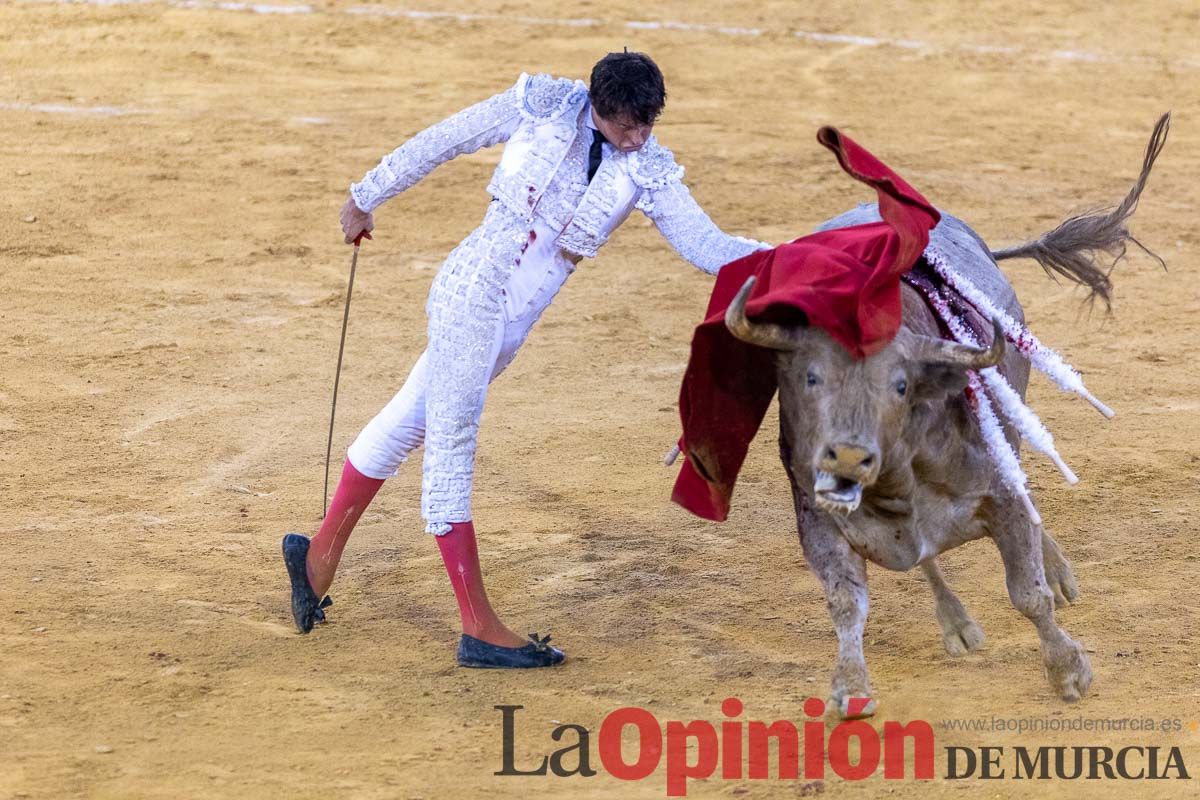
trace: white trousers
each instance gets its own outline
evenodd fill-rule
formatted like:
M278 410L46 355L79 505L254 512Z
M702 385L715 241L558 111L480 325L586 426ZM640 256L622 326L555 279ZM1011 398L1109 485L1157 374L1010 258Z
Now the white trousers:
M366 425L347 451L347 458L357 471L369 477L383 479L393 476L410 455L426 441L427 417L430 407L444 408L445 402L431 403L431 395L448 384L433 372L435 361L427 348L416 362L403 385L388 404ZM504 285L500 316L491 327L490 341L471 341L470 350L483 354L490 366L489 384L509 365L532 328L575 267L560 251L550 245L554 235L548 230L534 240L542 246L530 248L520 259L520 263ZM470 405L474 419L456 419L454 423L460 431L470 431L470 457L473 462L474 440L486 393L486 385ZM427 513L432 532L445 532L448 522L468 521L470 517L463 519L434 519ZM453 505L460 509L469 509L470 476L454 493L468 495ZM431 323L430 336L437 330Z

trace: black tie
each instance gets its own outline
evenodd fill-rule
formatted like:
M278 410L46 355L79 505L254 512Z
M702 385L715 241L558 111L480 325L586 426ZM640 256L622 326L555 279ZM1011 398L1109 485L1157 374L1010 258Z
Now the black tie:
M598 169L602 160L602 146L607 140L598 129L592 129L593 137L589 152L588 177L588 182L590 183Z

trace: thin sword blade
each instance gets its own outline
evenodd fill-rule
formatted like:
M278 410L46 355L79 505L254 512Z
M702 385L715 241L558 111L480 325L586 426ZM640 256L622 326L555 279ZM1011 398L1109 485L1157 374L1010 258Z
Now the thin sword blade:
M348 319L356 268L360 245L356 242L353 248L344 312L333 391L325 467L322 518L323 520L328 510L328 490L332 443L338 390L348 323Z

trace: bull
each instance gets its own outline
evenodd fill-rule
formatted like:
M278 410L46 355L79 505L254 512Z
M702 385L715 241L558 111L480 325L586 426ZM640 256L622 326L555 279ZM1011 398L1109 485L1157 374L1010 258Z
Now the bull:
M995 366L1023 400L1031 366L1019 349L1006 346L1005 335L994 319L976 346L943 339L937 316L918 289L903 283L901 331L884 350L858 361L818 327L780 325L747 319L745 305L755 278L750 277L726 312L725 325L734 336L749 344L774 350L779 402L780 455L790 481L803 555L823 586L839 646L831 682L832 705L842 717L871 715L876 708L863 651L863 632L868 612L867 561L897 572L920 566L931 588L945 649L954 657L980 648L985 636L946 581L936 556L975 539L991 538L1000 552L1011 602L1037 628L1046 675L1054 691L1069 703L1080 700L1092 682L1092 669L1084 646L1065 632L1055 620L1055 608L1076 599L1078 590L1072 567L1029 503L1021 500L998 472L974 413L968 383L973 373ZM1127 242L1136 242L1125 227L1166 137L1167 116L1156 127L1137 182L1117 209L1074 217L1032 243L994 252L965 223L947 214L931 233L930 246L957 252L954 267L1011 318L1023 323L1023 309L997 261L1025 257L1092 290L1090 297L1109 301L1110 279L1093 258L1102 251L1120 257ZM827 222L822 230L878 221L877 207L867 204ZM1015 452L1020 443L1017 431L1007 423L1003 432Z

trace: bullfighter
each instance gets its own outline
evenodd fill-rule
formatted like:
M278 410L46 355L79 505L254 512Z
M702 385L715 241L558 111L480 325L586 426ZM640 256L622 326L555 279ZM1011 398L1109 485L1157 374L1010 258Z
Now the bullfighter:
M451 252L436 275L427 302L427 346L396 395L351 443L331 506L314 537L286 534L282 550L292 586L292 610L296 627L305 634L324 617L328 590L351 531L381 486L424 443L421 508L428 533L434 533L459 606L462 628L456 659L461 666L520 668L551 666L564 660L563 652L535 635L521 637L502 622L487 599L479 561L471 502L476 439L488 384L508 366L533 326L582 258L592 257L635 208L645 213L680 256L708 274L768 244L724 233L701 209L683 182L683 169L651 133L667 99L662 73L652 59L638 52L609 53L591 70L590 83L523 73L512 87L417 134L388 155L352 187L340 217L347 244L374 228L373 211L454 157L507 143L487 190L493 197L481 224Z

